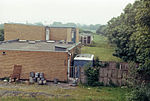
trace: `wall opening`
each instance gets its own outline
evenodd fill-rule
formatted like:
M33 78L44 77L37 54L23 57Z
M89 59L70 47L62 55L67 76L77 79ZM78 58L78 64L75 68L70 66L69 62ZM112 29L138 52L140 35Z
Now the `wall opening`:
M46 27L46 39L47 41L50 40L50 31L49 27Z

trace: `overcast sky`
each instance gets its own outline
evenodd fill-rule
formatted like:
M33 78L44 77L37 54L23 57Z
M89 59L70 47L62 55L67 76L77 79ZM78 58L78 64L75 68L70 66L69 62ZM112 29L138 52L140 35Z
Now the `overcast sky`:
M24 22L23 23L27 22L27 21L31 23L38 22L42 22L46 24L49 24L55 21L59 21L64 23L71 22L85 24L105 24L113 17L119 16L123 10L123 9L128 3L132 3L136 0L0 0L0 23L15 22L20 23Z

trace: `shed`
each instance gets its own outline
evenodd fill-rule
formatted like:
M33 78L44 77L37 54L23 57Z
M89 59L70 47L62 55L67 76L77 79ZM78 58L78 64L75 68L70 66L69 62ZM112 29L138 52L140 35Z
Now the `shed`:
M86 65L91 64L89 65L93 66L94 55L92 54L78 54L74 59L74 66L79 67L84 67Z

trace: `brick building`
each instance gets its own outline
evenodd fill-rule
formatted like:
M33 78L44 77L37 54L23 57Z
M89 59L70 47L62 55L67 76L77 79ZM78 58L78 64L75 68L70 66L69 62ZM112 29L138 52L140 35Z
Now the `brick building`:
M17 24L4 24L4 39L5 41L8 40L20 39L21 40L54 40L56 41L63 40L67 42L69 42L78 43L79 41L79 29L74 27L56 27L40 26L31 25Z
M9 77L13 72L14 66L16 65L20 65L22 69L21 75L20 78L23 79L28 79L29 77L29 73L32 72L43 72L45 76L46 79L52 81L50 80L54 80L55 77L61 81L67 81L69 76L70 66L72 59L73 55L77 53L76 52L77 48L79 53L80 51L80 43L66 43L51 41L38 41L18 40L12 40L10 41L6 41L0 42L0 78L7 77Z
M93 40L93 36L91 34L85 33L81 33L80 36L80 40L81 44L86 45L90 45L91 44Z

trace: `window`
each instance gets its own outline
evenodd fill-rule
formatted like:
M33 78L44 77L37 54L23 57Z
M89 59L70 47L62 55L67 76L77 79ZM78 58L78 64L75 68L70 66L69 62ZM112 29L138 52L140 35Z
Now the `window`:
M2 52L2 55L6 55L6 52Z

